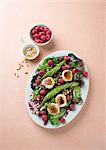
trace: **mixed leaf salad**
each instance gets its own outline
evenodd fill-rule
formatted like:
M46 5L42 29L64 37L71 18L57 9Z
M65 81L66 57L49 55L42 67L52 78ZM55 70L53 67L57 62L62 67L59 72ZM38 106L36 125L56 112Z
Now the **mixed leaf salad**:
M75 56L75 55L71 53L66 56L56 57L46 58L41 65L38 66L36 71L32 78L31 83L31 87L33 91L33 95L29 103L30 110L32 111L33 115L38 115L36 116L42 117L41 118L45 125L49 122L53 125L57 125L66 123L66 119L65 118L68 114L70 111L74 111L76 109L76 105L82 104L83 102L82 98L81 97L81 87L84 86L84 81L83 79L88 77L88 72L86 71L85 70L83 61Z

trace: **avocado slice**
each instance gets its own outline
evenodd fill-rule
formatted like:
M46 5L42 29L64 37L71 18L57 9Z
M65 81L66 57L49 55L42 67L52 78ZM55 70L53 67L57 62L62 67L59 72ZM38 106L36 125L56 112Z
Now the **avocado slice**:
M73 100L75 103L79 103L79 102L81 99L81 90L80 86L76 86L78 87L74 87L73 92Z

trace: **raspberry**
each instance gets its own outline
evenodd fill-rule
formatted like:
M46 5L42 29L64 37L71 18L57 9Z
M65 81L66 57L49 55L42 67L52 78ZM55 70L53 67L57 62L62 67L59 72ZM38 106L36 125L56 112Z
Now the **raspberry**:
M40 43L40 39L36 39L35 37L35 42L38 43Z
M71 60L70 59L70 57L68 56L64 56L64 60L67 61Z
M61 118L60 121L63 125L66 121L64 118Z
M88 77L88 73L89 72L85 71L84 70L83 75L86 79Z
M38 35L40 34L35 34L34 37L36 37L38 40L40 36Z
M62 70L70 69L70 66L68 65L64 65L63 67L62 65Z
M64 80L60 78L59 80L58 78L58 83L63 84L64 82Z
M40 30L43 31L44 31L44 27L42 26L40 26Z
M72 72L74 75L76 73L76 69L73 69Z
M44 43L46 40L46 36L44 35L43 35L40 37L41 41L42 39Z
M46 33L46 35L51 35L51 31L49 29Z
M44 31L47 32L49 29L46 27L44 27Z
M46 40L49 41L51 36L50 35L46 35Z
M49 66L52 66L54 64L53 60L49 60L48 63Z
M34 29L31 31L32 35L34 35L36 31Z
M41 76L43 76L45 73L45 71L43 70L41 70L37 73Z
M75 110L75 104L70 104L69 108L71 112L72 109L72 111Z
M39 113L39 117L40 116L46 115L46 112L44 111L40 111Z
M70 99L70 95L66 95L67 102L68 101L72 100Z
M42 115L42 120L44 121L44 125L46 125L48 120L48 116L46 115Z
M36 78L35 83L37 83L38 86L40 83L40 81L41 80L37 79Z
M40 26L36 26L35 29L35 30L39 31L40 30Z
M41 90L40 93L41 95L45 95L46 94L46 90Z
M39 36L45 35L45 32L39 32Z

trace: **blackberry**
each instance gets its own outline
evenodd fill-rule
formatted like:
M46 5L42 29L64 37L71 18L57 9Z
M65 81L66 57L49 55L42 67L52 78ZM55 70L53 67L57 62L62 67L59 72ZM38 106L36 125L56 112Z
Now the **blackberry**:
M34 83L31 83L31 87L34 91L35 87L33 84Z
M80 59L78 62L78 66L84 68L84 64L82 60Z
M84 86L84 81L83 80L79 80L79 83L81 87Z
M34 83L36 79L36 76L33 76L31 82L32 83Z

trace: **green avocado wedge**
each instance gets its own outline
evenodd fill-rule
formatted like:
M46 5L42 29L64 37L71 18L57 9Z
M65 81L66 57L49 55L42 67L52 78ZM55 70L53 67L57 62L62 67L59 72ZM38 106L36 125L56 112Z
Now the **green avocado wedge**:
M76 82L72 81L74 82L67 83L63 85L60 85L55 88L48 93L44 98L41 104L41 106L46 102L52 98L54 96L58 94L61 90L66 89L70 87L71 88L73 88L79 85L79 84L80 83Z
M80 86L76 86L78 87L74 87L73 92L73 101L77 103L81 100L81 90Z
M47 77L52 76L56 73L57 73L58 69L59 71L61 67L65 62L64 60L58 64L44 75L42 78L43 79Z

